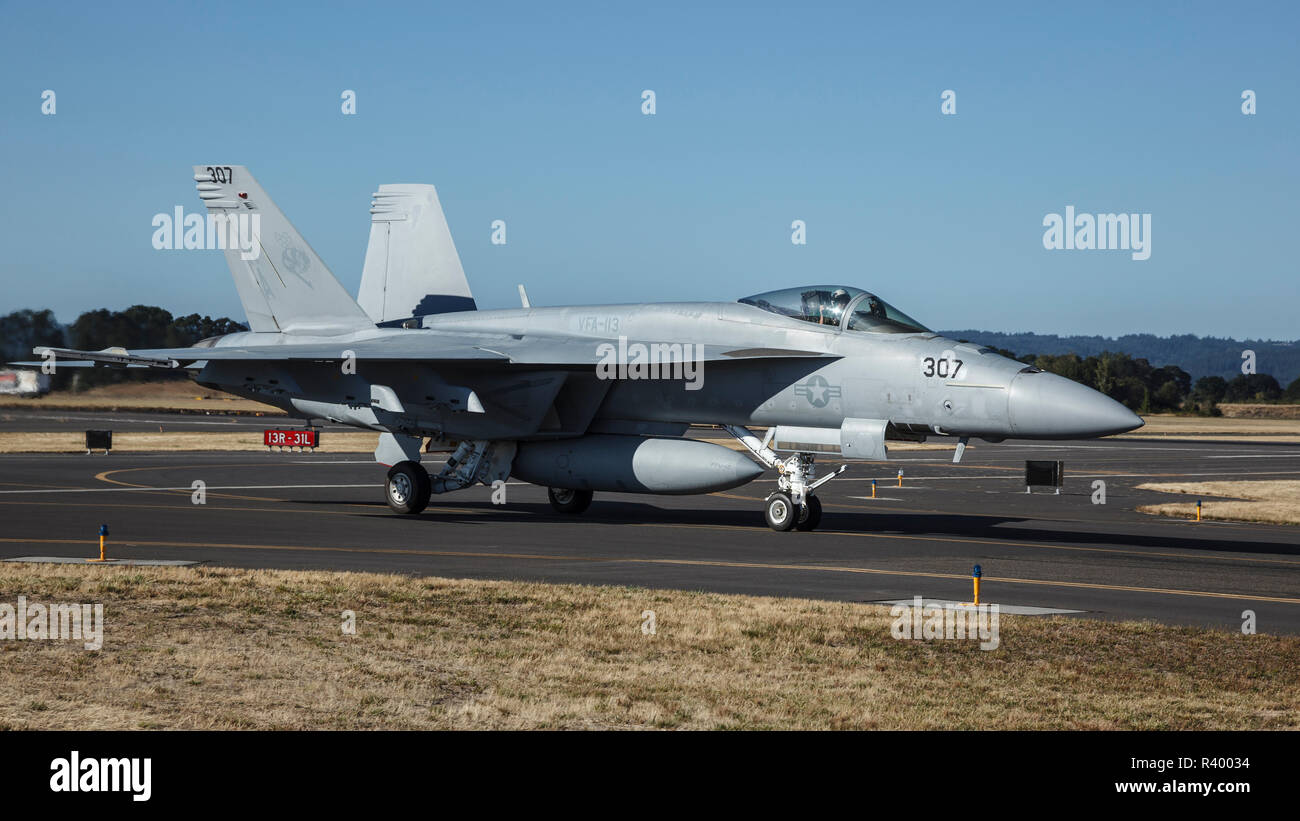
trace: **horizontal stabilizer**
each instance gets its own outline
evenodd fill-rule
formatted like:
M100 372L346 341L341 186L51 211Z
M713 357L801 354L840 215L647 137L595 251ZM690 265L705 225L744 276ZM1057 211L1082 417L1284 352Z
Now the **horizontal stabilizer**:
M33 354L43 357L47 361L52 357L56 363L62 363L66 360L121 367L130 366L173 369L181 366L179 362L169 357L157 357L133 355L121 348L109 348L98 351L84 351L72 349L54 348L41 346L33 349ZM44 363L31 363L37 365Z

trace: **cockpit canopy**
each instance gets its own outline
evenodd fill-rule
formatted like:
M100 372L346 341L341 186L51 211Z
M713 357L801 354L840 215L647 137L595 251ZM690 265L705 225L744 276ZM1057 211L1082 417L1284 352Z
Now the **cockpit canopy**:
M929 329L871 293L849 286L824 285L799 287L762 293L740 299L739 303L751 305L776 314L821 325L827 325L849 330L877 333L931 333Z

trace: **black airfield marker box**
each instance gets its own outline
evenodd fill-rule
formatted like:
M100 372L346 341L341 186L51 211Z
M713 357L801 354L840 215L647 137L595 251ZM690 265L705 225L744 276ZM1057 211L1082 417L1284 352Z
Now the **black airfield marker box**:
M102 450L107 451L111 449L112 445L112 430L87 430L85 434L85 444L87 451L96 450Z
M1025 483L1026 487L1042 486L1058 488L1063 487L1064 469L1064 461L1055 460L1026 460L1025 467Z

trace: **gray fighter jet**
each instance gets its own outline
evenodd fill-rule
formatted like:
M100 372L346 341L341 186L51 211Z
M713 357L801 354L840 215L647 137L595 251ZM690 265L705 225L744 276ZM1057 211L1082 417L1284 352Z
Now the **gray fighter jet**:
M184 369L200 384L277 406L310 426L332 422L380 432L376 461L387 466L386 501L398 513L419 514L434 494L515 478L548 487L551 505L561 513L580 514L598 491L662 494L706 493L737 487L772 469L778 482L764 504L767 524L777 531L814 529L821 518L817 489L846 468L816 474L816 456L884 461L889 440L922 440L932 434L960 437L954 462L970 440L1091 438L1133 430L1143 421L1121 404L1085 386L998 355L990 349L942 337L871 292L846 285L812 285L725 301L531 308L521 285L522 309L477 310L433 186L385 185L373 196L371 233L358 300L353 299L243 166L195 166L193 178L208 210L208 233L231 238L223 247L251 328L180 349L84 351L36 348L43 360L63 365ZM691 425L714 425L739 440L739 449L684 437ZM424 452L451 452L442 470L432 477L420 463Z

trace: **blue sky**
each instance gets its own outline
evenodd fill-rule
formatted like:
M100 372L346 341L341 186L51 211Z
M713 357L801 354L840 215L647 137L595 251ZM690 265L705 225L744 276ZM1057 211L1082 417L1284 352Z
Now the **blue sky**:
M649 4L320 4L303 11L286 4L51 5L7 2L0 6L0 144L5 158L0 310L50 306L64 322L91 308L157 303L175 312L243 316L220 251L154 251L151 218L178 205L197 212L191 164L246 164L350 291L359 281L367 234L369 194L382 182L435 183L480 307L514 307L517 282L525 282L534 304L728 299L794 284L840 281L872 290L932 327L1056 333L1181 333L1258 338L1300 339L1300 270L1294 250L1300 170L1300 52L1295 39L1300 16L1293 4L943 4L747 5ZM1042 219L1071 205L1081 212L1151 213L1152 258L1135 262L1126 251L1045 251ZM508 244L490 244L490 224L506 220ZM1256 91L1258 114L1241 114L1241 90ZM344 88L357 92L356 116L339 111ZM790 223L807 223L807 245L790 244ZM656 91L657 114L641 114L641 90ZM939 112L944 89L957 92L957 115ZM44 89L57 92L57 114L40 114Z

